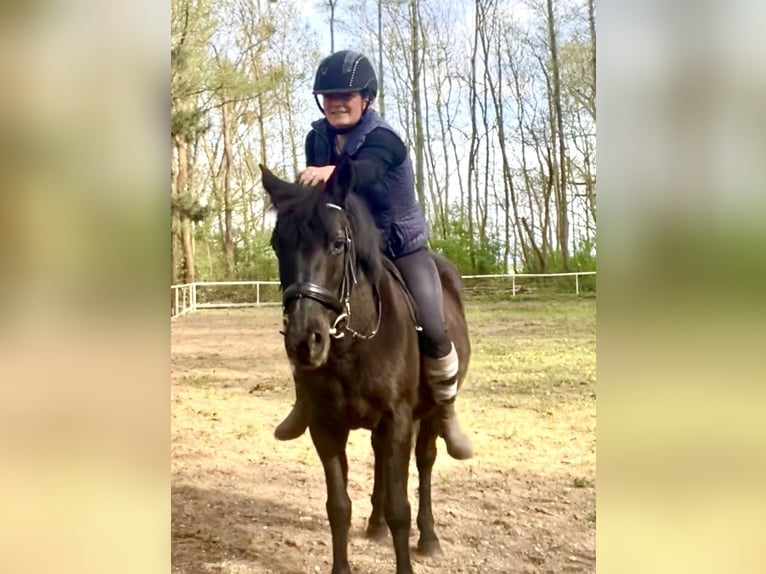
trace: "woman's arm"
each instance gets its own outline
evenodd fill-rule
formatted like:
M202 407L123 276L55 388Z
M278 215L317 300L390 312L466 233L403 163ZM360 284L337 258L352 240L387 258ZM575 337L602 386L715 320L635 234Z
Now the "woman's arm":
M381 128L376 128L367 137L355 158L356 173L358 178L357 183L361 187L378 181L388 171L399 165L405 160L407 152L404 143L391 131Z

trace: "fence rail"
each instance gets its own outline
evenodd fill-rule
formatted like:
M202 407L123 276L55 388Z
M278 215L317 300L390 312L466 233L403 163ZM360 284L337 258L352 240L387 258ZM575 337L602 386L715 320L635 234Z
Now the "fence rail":
M217 281L213 282L196 282L171 286L171 320L196 310L206 309L255 307L281 304L280 281ZM549 278L561 278L574 277L576 296L581 294L581 284L580 277L595 276L595 271L580 272L533 274L509 274L467 275L462 277L468 292L477 288L475 283L479 282L491 292L504 292L509 291L512 297L525 291L535 291L541 284L531 285L527 282L520 285L517 280L533 280ZM509 290L505 283L510 280L511 284Z

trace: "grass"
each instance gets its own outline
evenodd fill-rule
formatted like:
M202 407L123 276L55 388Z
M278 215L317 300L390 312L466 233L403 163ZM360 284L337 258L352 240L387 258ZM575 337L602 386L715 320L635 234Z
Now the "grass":
M576 488L585 488L589 486L591 486L591 481L588 479L584 477L575 477L572 482L572 485Z
M197 388L212 388L216 387L215 382L209 377L205 375L192 375L182 377L181 383L187 385Z
M563 402L592 400L595 396L595 301L586 299L568 298L569 299L468 303L467 314L473 350L465 394L489 404L496 402L499 395L509 405L534 407L543 414ZM504 317L504 322L498 322L498 317Z
M476 451L485 459L476 463L497 468L499 461L506 461L515 470L549 475L560 474L569 486L579 490L595 484L595 422L596 304L592 299L558 297L554 299L487 301L468 300L467 315L473 351L467 378L460 392L458 407L462 424L470 430Z

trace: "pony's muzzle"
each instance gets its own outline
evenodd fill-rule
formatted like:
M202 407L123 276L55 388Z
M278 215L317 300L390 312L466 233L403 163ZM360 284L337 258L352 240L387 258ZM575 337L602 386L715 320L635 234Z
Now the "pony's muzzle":
M313 320L301 326L298 321L289 321L285 334L285 346L288 356L297 366L310 369L319 368L325 364L330 349L329 325L317 320Z

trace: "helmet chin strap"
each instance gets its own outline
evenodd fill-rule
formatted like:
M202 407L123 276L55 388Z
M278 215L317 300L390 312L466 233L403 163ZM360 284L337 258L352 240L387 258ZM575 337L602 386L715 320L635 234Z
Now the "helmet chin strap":
M315 102L320 111L324 116L325 114L324 109L320 103L318 98L317 94L314 94L314 96Z

